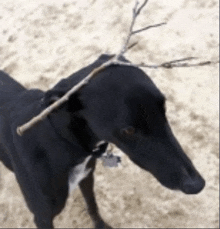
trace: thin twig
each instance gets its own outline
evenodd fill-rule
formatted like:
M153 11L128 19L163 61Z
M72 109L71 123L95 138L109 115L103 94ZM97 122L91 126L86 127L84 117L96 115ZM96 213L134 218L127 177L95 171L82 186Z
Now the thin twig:
M174 60L167 62L166 62L159 64L155 64L151 65L143 63L137 64L129 63L121 61L118 60L113 63L115 65L126 66L135 67L150 68L154 69L163 68L169 68L186 67L192 67L203 66L207 65L218 64L219 63L219 59L218 61L204 61L191 64L187 63L179 63L187 60L191 60L196 58L194 57L188 57L186 58L185 58Z
M117 56L116 60L117 59L119 59L128 49L128 45L133 34L133 28L137 18L141 11L144 7L147 4L148 0L145 0L142 5L138 8L139 3L138 0L136 0L135 6L134 6L133 10L133 14L131 24L130 26L128 35L121 50Z
M138 40L137 42L135 42L128 46L127 50L130 50L131 49L138 44Z
M141 11L145 6L148 2L148 0L145 0L141 6L140 6L138 10L137 8L136 14L136 18L140 13ZM138 1L137 2L138 4Z
M138 2L137 0L133 9L133 13L131 25L130 26L128 35L121 50L118 55L117 58L118 60L127 50L128 44L132 35L132 32L135 21L137 16L136 15L136 11L138 6Z
M164 22L162 23L161 23L153 25L148 26L138 30L133 31L132 34L133 35L147 30L153 28L161 26L167 24Z
M187 58L183 58L174 60L167 62L166 63L172 63L173 64L174 63L186 61L190 60L197 59L197 57L185 57ZM164 64L165 64L165 63L164 63Z
M159 66L157 67L170 68L185 67L193 67L202 66L215 64L219 63L219 59L218 61L205 61L192 64L186 63L166 63L162 64Z

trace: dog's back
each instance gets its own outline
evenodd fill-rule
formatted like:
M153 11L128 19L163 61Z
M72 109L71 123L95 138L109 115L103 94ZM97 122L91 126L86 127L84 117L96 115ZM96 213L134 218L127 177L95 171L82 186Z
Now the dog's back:
M25 90L26 90L23 86L10 77L9 75L2 71L0 71L0 106L1 106L5 103L10 101L12 99L19 93Z

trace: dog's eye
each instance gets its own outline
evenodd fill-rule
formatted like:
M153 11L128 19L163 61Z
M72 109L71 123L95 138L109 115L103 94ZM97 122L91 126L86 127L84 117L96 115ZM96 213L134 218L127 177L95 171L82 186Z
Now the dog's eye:
M121 130L121 132L122 134L130 136L134 134L135 132L135 128L131 126L128 127L124 128Z

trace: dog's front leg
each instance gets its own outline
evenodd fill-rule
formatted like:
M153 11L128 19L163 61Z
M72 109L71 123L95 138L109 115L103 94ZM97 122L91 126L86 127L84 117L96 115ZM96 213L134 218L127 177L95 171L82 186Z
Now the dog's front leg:
M47 217L36 216L35 214L34 221L38 229L52 229L54 228L53 225L52 219L46 218Z
M79 185L80 187L80 189L84 197L85 201L87 205L88 211L95 225L95 228L100 229L102 229L113 228L111 227L105 223L99 213L98 207L96 201L94 191L94 179L93 174L95 169L96 159L92 158L89 162L87 166L87 168L90 168L91 170L87 177L81 181Z

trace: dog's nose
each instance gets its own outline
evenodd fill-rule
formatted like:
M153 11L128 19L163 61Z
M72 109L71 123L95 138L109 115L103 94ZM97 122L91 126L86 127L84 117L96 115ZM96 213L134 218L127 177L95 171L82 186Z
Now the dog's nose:
M196 194L198 193L204 188L205 184L205 180L201 177L197 177L191 178L193 177L189 177L185 179L182 184L182 191L186 194Z

